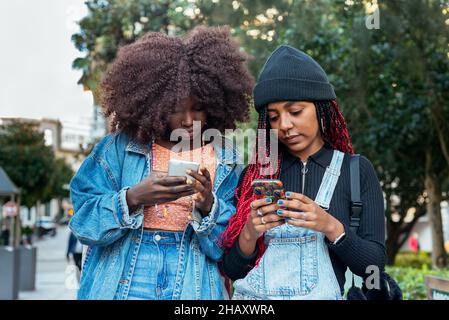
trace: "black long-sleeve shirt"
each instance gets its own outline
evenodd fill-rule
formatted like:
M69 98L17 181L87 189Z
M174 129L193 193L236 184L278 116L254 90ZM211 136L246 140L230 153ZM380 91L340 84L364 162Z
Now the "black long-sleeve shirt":
M370 161L366 157L360 156L360 176L361 198L363 209L361 215L360 226L357 234L349 229L351 209L350 178L350 155L346 153L341 169L341 173L332 198L328 212L336 218L345 226L345 237L335 245L326 239L332 265L341 289L343 293L345 278L345 273L348 266L354 274L365 277L370 275L365 273L368 265L377 265L382 271L386 262L384 201L381 188L375 171ZM286 191L303 193L311 199L315 199L327 166L330 165L334 150L325 145L317 152L309 157L306 165L307 171L305 175L304 190L302 183L302 170L304 165L299 158L285 151L282 161L280 179L283 183ZM232 247L224 256L223 265L225 274L233 280L244 278L254 265L258 250L258 247L250 257L244 255L240 250L237 239Z

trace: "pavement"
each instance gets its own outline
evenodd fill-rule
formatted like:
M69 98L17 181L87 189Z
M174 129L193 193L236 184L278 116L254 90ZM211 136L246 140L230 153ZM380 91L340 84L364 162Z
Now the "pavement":
M78 286L78 274L73 262L67 262L65 256L70 232L67 226L59 226L55 237L48 236L34 242L34 244L37 248L36 290L32 291L21 291L19 294L19 300L75 300Z

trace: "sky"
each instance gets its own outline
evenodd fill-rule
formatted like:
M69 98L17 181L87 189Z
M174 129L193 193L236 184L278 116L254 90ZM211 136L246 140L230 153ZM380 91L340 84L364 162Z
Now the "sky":
M85 55L75 48L70 39L72 34L77 32L78 28L76 22L87 13L83 0L0 0L0 117L50 118L65 121L84 123L93 115L93 101L90 92L84 92L82 86L76 84L81 75L80 71L71 69L72 61L77 57Z

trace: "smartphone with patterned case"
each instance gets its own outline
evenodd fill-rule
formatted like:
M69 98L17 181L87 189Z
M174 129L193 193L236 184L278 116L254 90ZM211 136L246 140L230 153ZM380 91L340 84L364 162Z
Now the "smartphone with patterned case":
M275 179L255 179L251 184L254 194L255 192L256 199L267 198L272 198L273 203L280 199L285 199L285 193L282 181Z

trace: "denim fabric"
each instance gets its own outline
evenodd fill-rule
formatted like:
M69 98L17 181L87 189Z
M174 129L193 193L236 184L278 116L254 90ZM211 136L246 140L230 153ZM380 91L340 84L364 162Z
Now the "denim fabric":
M145 146L132 141L123 133L109 134L99 142L83 163L70 183L71 198L74 208L74 213L69 226L81 243L88 246L84 261L78 295L78 299L127 299L130 289L130 285L138 259L143 236L143 206L130 215L126 201L126 191L150 174L152 154L151 145ZM231 216L235 213L234 194L243 167L237 163L238 156L227 141L226 149L213 141L217 157L217 162L213 193L214 203L210 213L204 219L195 208L192 213L193 220L187 225L182 235L178 262L179 266L174 280L173 299L224 299L228 298L223 279L218 270L217 261L221 259L224 250L219 246L218 238L225 228Z
M182 237L182 232L154 231L150 231L144 230L140 248L133 274L127 299L130 300L171 300L173 296L175 281L178 265L179 253Z
M258 265L251 270L245 278L234 282L234 292L233 299L269 299L288 300L292 299L313 300L337 300L342 299L340 288L333 270L328 251L324 241L324 234L307 229L285 224L267 231L265 242L267 248Z

